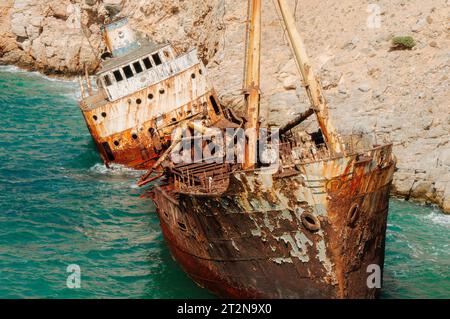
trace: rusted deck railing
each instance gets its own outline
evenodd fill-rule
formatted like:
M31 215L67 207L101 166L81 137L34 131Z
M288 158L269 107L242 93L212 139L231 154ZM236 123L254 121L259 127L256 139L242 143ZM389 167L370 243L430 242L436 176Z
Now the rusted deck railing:
M207 163L200 163L196 164L192 164L183 166L179 166L173 169L175 181L175 188L179 193L194 194L213 194L222 192L226 190L229 184L229 176L232 171L231 165L227 164Z
M334 159L338 156L356 156L356 159L369 158L379 162L384 158L392 156L392 148L387 148L367 143L371 139L365 139L359 134L346 136L345 140L346 154L337 155L332 153L322 144L317 145L312 141L302 141L298 139L292 139L279 143L279 169L278 174L283 174L287 171L291 171L297 165L305 165L314 162L330 160ZM242 170L242 166L238 164L218 163L214 162L208 163L206 159L198 163L179 165L173 169L175 181L175 190L180 193L199 195L212 195L222 193L226 191L229 185L230 175Z

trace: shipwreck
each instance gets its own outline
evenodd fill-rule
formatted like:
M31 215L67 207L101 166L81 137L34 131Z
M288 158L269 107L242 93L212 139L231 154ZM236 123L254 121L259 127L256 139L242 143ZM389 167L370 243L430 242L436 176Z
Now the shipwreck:
M178 53L169 43L157 44L143 37L137 37L126 18L104 25L103 36L107 50L101 55L101 62L93 84L86 69L84 79L80 78L81 99L80 107L91 135L105 164L120 164L137 169L150 168L170 144L171 131L182 121L199 117L206 117L214 122L223 116L215 91L207 79L205 67L198 57L195 49L185 53Z
M152 186L147 193L156 205L164 238L172 254L187 274L199 285L222 297L245 298L376 298L381 290L367 285L368 270L373 264L383 269L386 230L390 189L396 163L391 144L378 145L367 135L341 136L332 124L321 85L313 71L293 16L285 0L276 0L302 82L310 101L310 108L278 130L267 128L268 134L246 135L243 163L220 161L223 153L208 154L215 158L204 158L194 161L176 162L169 153L179 153L183 144L194 143L199 135L211 135L228 128L260 131L260 88L261 0L249 0L244 94L247 114L240 118L228 118L215 124L186 120L179 125L192 136L176 138L140 182L142 186L154 180L153 173L158 170L159 186ZM317 119L317 131L311 133L301 130L300 123L313 116ZM225 149L231 146L212 137L201 141L203 148L222 143ZM269 148L262 150L261 141L268 142ZM269 166L263 157L272 158Z

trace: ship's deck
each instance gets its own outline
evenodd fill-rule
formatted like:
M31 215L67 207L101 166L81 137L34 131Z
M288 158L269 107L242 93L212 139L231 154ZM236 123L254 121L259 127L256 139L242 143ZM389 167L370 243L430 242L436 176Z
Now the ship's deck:
M92 110L105 105L109 102L106 95L103 90L98 91L94 92L94 94L87 97L81 101L80 106L83 111L87 111Z

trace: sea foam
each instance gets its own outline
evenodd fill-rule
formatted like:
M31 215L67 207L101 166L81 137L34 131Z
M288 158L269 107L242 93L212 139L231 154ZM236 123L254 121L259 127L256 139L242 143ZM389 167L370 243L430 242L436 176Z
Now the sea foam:
M116 164L112 164L109 168L104 165L105 164L97 163L89 169L90 172L103 175L116 176L123 176L138 177L142 175L144 171L132 169L122 165Z
M442 214L444 213L434 211L427 215L425 215L425 219L432 222L432 223L449 228L450 228L450 215Z

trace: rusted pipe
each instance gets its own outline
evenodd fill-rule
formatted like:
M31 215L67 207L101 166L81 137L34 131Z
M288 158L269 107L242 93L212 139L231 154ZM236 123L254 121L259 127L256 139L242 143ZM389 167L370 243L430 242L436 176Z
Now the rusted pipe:
M293 120L287 123L280 128L279 131L280 134L284 134L297 126L314 114L314 110L311 108L306 111L302 113Z
M166 160L171 153L181 142L183 138L183 134L179 134L172 142L171 146L166 150L145 175L143 175L137 184L140 188L141 187L148 184L149 183L148 179L155 170L158 167ZM182 129L186 129L186 127L193 127L191 128L198 127L192 123L194 122L183 123ZM203 126L199 126L199 128L201 127Z
M163 173L159 173L159 174L149 179L147 178L149 177L148 175L146 179L140 181L137 183L138 187L142 187L149 184L150 183L156 180L157 180L163 176L165 175ZM153 174L153 171L152 172Z

